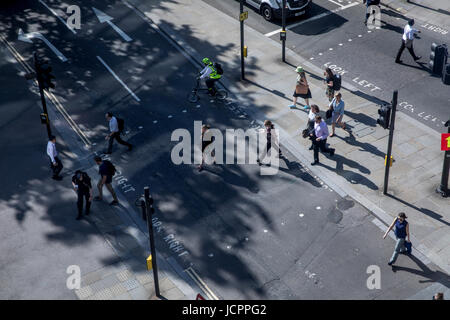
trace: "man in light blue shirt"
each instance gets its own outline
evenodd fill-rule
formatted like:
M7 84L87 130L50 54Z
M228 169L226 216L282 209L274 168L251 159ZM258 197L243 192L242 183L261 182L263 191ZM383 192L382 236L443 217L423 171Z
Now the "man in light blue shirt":
M120 134L121 133L119 129L117 117L116 119L111 112L107 112L105 116L108 122L109 122L109 126L110 134L108 134L105 138L105 140L109 139L108 150L104 153L107 154L111 154L112 152L112 148L114 140L115 139L116 139L118 143L124 145L128 146L128 150L131 151L133 146L129 143L121 139Z
M329 153L331 157L335 154L335 149L329 148L326 145L327 138L329 134L328 128L327 125L319 115L316 118L314 127L315 135L315 140L313 140L314 148L314 162L310 164L313 165L317 165L319 162L319 149L325 153ZM313 134L310 135L313 136Z

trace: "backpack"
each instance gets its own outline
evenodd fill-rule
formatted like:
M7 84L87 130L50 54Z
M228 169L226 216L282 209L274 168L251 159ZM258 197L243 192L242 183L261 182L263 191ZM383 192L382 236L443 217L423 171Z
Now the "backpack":
M221 64L216 62L215 64L214 62L214 67L219 75L223 75L223 70Z
M124 129L124 119L118 118L116 118L117 120L118 125L119 133L123 133Z
M105 162L109 168L109 173L110 171L111 176L114 176L116 172L116 168L115 167L110 161L106 160L102 161Z
M335 74L334 76L333 83L333 90L338 91L341 89L341 76L339 74Z

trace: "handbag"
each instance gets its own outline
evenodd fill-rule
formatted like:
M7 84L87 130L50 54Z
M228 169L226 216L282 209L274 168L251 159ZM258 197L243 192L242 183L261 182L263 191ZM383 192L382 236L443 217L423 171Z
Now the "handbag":
M406 252L409 254L411 254L412 250L412 243L407 241L405 241L404 246L405 244Z
M309 132L310 132L308 128L307 128L303 130L302 133L302 137L305 138L309 137Z
M309 89L309 87L305 79L306 84L305 85L301 84L297 84L295 90L296 94L307 94Z
M331 108L327 110L326 113L326 119L328 119L332 117L333 109L333 107L329 107Z

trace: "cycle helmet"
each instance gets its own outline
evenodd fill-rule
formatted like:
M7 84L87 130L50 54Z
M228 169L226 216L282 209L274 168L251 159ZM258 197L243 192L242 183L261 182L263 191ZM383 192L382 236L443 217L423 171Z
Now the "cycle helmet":
M203 58L202 62L206 65L212 64L211 63L211 62L209 58Z

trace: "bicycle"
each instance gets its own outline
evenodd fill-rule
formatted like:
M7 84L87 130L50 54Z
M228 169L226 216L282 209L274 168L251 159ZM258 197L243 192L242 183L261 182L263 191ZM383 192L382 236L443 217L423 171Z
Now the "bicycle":
M208 88L200 87L200 79L198 76L196 79L196 85L188 95L188 101L192 103L193 103L197 102L200 98L198 92L209 92ZM228 92L226 90L222 89L217 89L217 88L214 83L214 87L216 91L216 92L213 98L216 98L221 101L225 100L228 96Z

